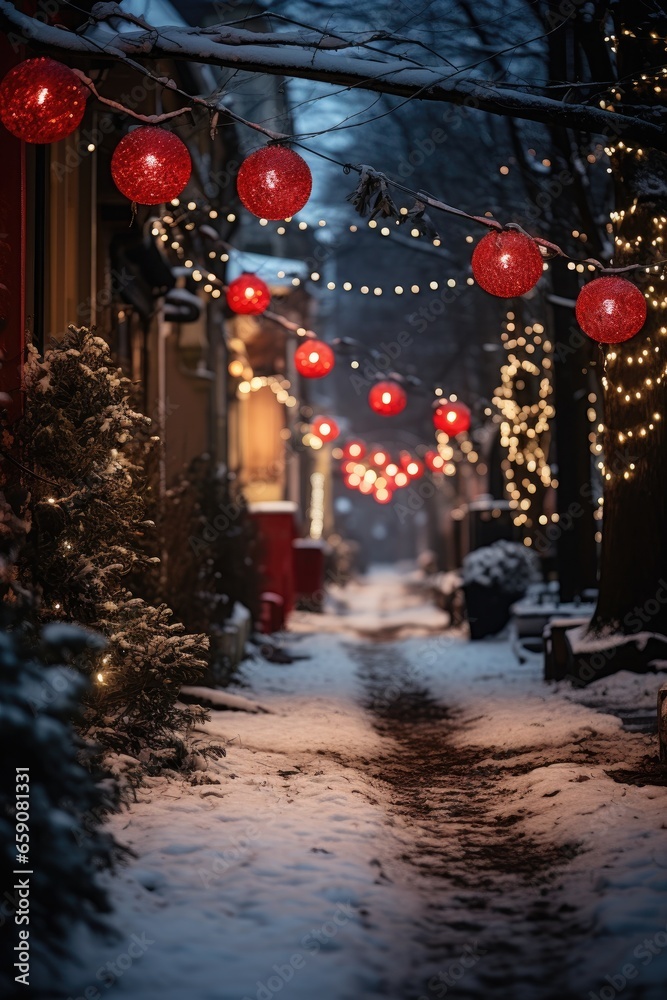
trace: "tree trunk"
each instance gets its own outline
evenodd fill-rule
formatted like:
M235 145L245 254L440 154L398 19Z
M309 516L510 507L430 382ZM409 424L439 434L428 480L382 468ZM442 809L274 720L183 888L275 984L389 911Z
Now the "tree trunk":
M590 362L594 354L592 343L579 331L570 302L575 300L580 287L577 273L556 264L551 271L552 290L558 301L552 306L554 343L553 380L555 411L555 440L558 475L557 508L561 530L556 542L556 561L561 602L570 602L597 585L598 562L595 539L595 511L597 504L591 489L591 468L592 458L589 439L588 398L591 387ZM551 159L555 176L568 173L572 183L562 185L554 198L549 220L553 239L567 246L572 226L573 213L578 208L583 227L593 242L587 252L599 257L601 250L592 218L593 209L582 183L582 174L571 163L573 140L567 129L551 127ZM560 81L575 79L578 74L576 36L579 21L573 21L549 36L549 78L553 87ZM567 86L553 92L567 101ZM545 6L551 13L559 5L550 3Z
M604 522L599 603L593 621L593 629L611 625L626 636L645 630L667 634L667 416L667 330L665 266L649 273L636 271L630 276L647 295L648 319L642 331L627 343L603 349L606 355L605 419ZM619 138L612 159L616 191L616 265L664 259L667 255L667 156L657 150L629 148ZM662 95L654 90L655 78L664 62L664 42L651 38L651 33L664 37L667 33L667 15L662 4L621 0L615 9L615 33L618 40L618 74L620 79L650 77L638 87L626 82L623 101L655 106Z
M606 349L606 386L604 396L605 448L604 493L604 524L601 560L600 597L593 625L615 625L620 632L631 634L637 631L637 608L645 608L652 630L667 634L667 477L667 424L665 420L667 396L667 341L664 306L665 284L657 273L636 272L633 279L648 294L648 317L644 329L631 341ZM641 155L617 151L614 158L618 211L626 211L616 235L631 246L618 253L617 264L663 258L662 242L652 245L662 225L667 236L667 155L650 150Z
M591 382L588 372L590 351L584 337L573 337L574 318L571 306L555 304L553 308L554 353L553 375L555 410L555 439L558 474L557 507L560 524L564 526L556 541L556 560L561 601L570 602L581 596L584 591L597 585L597 558L594 515L597 505L591 489L591 468L592 458L588 436L590 425L587 414L591 404L588 400ZM561 267L553 269L552 286L555 295L564 299L575 299L578 287L576 274Z

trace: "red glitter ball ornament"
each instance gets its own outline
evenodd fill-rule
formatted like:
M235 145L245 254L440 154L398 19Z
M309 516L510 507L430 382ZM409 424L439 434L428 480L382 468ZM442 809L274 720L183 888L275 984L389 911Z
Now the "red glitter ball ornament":
M383 449L379 447L375 447L371 453L370 460L375 467L382 469L386 467L390 460L389 454Z
M339 428L335 420L331 418L323 416L318 416L313 421L311 427L313 433L324 442L334 441L339 436Z
M407 404L407 396L404 389L396 382L387 380L376 383L371 389L368 396L369 405L372 410L380 415L388 417L397 415L403 411Z
M469 408L464 404L458 401L437 402L433 415L433 422L436 430L443 431L450 436L455 436L469 429L471 422L471 414Z
M425 453L424 457L427 467L433 472L443 472L445 461L441 455L436 450L430 450Z
M126 134L117 145L111 160L111 171L114 182L121 193L133 202L144 205L154 205L168 202L178 197L186 186L190 177L192 165L187 146L173 133L154 126L142 126Z
M494 230L483 237L476 246L472 256L472 271L475 280L480 287L489 293L504 298L522 296L536 285L543 273L543 258L537 243L525 234L512 230L500 231Z
M300 343L295 352L294 359L296 368L299 374L307 378L320 378L326 376L334 368L335 358L332 349L324 342L311 338L306 338Z
M11 68L0 84L0 119L7 130L20 139L32 143L51 143L67 137L77 129L84 115L88 91L69 67L48 57L39 57L26 60Z
M270 303L271 293L265 282L254 274L244 273L229 283L226 294L226 300L229 307L235 313L245 315L258 315L264 312Z
M424 464L419 460L413 457L406 464L403 471L412 479L418 479L424 474Z
M343 457L346 459L352 459L358 461L365 456L366 450L364 443L362 441L354 440L349 440L343 447Z
M600 343L613 344L624 342L635 336L641 329L646 321L647 311L646 299L638 287L624 278L613 276L603 276L588 283L583 287L577 299L575 310L577 320L583 331L592 339Z
M241 202L255 216L269 220L280 220L294 215L304 207L310 195L312 187L312 174L307 164L301 156L285 146L272 145L263 147L248 156L241 165L237 177L237 189Z

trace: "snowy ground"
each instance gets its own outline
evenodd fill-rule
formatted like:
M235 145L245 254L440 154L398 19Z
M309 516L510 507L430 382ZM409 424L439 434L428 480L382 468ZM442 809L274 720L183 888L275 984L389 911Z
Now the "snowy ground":
M655 751L655 737L625 730L619 717L628 705L652 711L661 677L620 675L579 692L542 683L540 659L520 665L504 640L475 643L443 631L444 617L389 573L378 573L343 592L349 607L327 615L295 615L285 644L302 658L287 666L248 661L229 710L215 710L206 731L213 741L226 741L227 755L208 772L218 783L191 786L178 779L149 781L133 807L113 820L114 833L138 855L111 883L117 938L82 942L80 965L66 969L67 996L96 1000L100 996L147 1000L267 1000L279 993L293 1000L417 1000L444 997L543 1000L596 997L663 998L667 973L667 788L626 783Z

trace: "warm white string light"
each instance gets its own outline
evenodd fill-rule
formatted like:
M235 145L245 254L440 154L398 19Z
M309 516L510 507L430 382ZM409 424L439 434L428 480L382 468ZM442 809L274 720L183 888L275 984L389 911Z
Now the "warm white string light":
M539 323L527 324L521 332L517 330L516 314L508 310L501 339L507 354L506 362L501 366L501 385L492 399L501 414L501 445L508 453L502 463L506 489L515 524L525 532L524 544L532 545L531 533L536 527L536 519L541 524L547 523L547 516L543 512L545 491L558 483L553 478L548 460L550 421L553 416L551 372L553 345L544 335L544 327ZM520 402L516 393L522 393L526 402ZM537 519L532 512L535 507L539 512Z
M314 271L309 274L309 279L316 284L319 291L332 291L357 292L363 295L372 295L377 297L387 294L401 295L406 294L416 295L475 285L475 280L471 276L464 279L451 277L443 280L432 280L422 283L413 279L403 279L392 287L380 286L347 279L325 282L321 273ZM211 294L213 298L219 298L221 294L222 282L207 271L206 267L197 267L191 259L186 258L186 251L179 238L170 231L183 223L183 219L178 219L168 212L158 220L154 220L151 230L151 234L183 258L183 266L190 270L191 276L195 282L204 282L204 291ZM211 261L218 260L223 263L227 263L234 248L223 240L226 249L221 253L216 250L210 250L207 257ZM285 270L279 269L274 272L276 279L281 280L289 279L294 287L300 286L304 279L298 276L290 276ZM184 227L188 232L197 227L195 222L187 222ZM279 226L276 232L280 235L284 235L284 228ZM264 267L262 275L265 279L271 280ZM359 226L349 226L351 232L358 232ZM230 221L236 217L231 213L227 217ZM189 202L188 209L196 203ZM217 217L218 212L208 213ZM371 219L369 225L376 221ZM267 220L256 220L260 223Z
M290 393L291 383L284 375L270 376L259 376L255 375L248 379L244 378L237 386L237 393L240 397L244 397L263 388L269 387L274 392L276 400L280 403L291 408L297 405L298 399ZM231 369L234 362L229 365L231 374L235 373Z
M653 397L658 389L667 378L667 325L658 328L659 341L655 344L650 336L633 340L632 346L612 347L606 351L602 384L606 392L615 394L630 409L640 406L643 411L649 410L651 416L629 424L622 430L614 431L617 444L641 443L659 429L662 415ZM648 243L660 256L664 251L664 235L667 219L663 214L652 217L653 231L646 240L646 234L639 234L632 240L616 235L615 246L622 252L641 251L643 243ZM648 313L667 310L667 290L664 273L659 265L644 268L646 275L657 275L644 291ZM607 484L615 478L631 479L637 468L638 459L616 469L610 468L602 461L597 464L603 479ZM637 159L645 155L641 148L635 149L620 142L615 146L607 147L606 151L611 156L618 150ZM635 213L635 202L629 209L612 212L610 218L614 224L621 224L627 216ZM641 373L635 385L630 387L627 382L627 376Z
M625 427L608 430L601 424L597 427L601 435L611 435L610 445L639 446L660 428L662 416L658 402L664 394L659 388L667 377L667 363L664 338L667 334L667 325L658 327L657 343L654 336L644 336L620 347L612 347L606 351L602 384L606 393L627 406L628 420ZM637 257L650 248L655 258L664 258L666 215L657 215L652 218L652 231L638 233L632 240L617 232L614 238L615 249L620 253ZM643 99L651 88L656 95L662 93L667 75L667 66L661 65L650 74L646 73L611 89L611 99L600 100L600 107L614 111L614 102L621 102L624 92L632 88ZM643 290L649 316L662 313L667 309L667 290L664 269L659 263L642 268L652 280ZM610 469L603 460L596 463L605 484L620 478L627 480L633 477L639 463L647 457L641 452L631 460ZM647 157L646 151L620 140L604 149L610 158L616 155L621 167L620 157L632 159L636 165ZM636 199L629 207L610 213L610 229L630 221L637 209ZM621 28L623 37L665 42L655 31L639 36L631 29ZM618 47L619 38L611 33L604 38L615 54ZM633 421L631 416L638 406L641 411L641 418ZM603 503L599 497L597 516L601 519ZM633 377L634 386L628 386L627 377ZM599 440L595 451L603 451Z

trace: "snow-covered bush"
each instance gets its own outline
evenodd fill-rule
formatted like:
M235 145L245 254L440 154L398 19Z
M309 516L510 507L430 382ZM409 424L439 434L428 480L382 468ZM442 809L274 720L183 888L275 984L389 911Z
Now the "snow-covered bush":
M171 613L166 606L153 607L142 598L140 578L159 560L145 547L145 535L156 527L147 516L146 452L151 447L149 418L133 409L133 386L114 365L107 342L90 330L71 327L65 338L48 349L42 359L32 350L25 368L26 403L23 419L4 430L6 447L16 441L16 454L31 473L25 479L28 490L12 505L29 527L17 561L20 585L37 595L38 621L77 621L104 634L110 646L104 653L87 651L76 662L94 682L86 696L85 728L103 746L155 764L177 764L187 756L182 736L201 715L177 704L180 686L196 683L204 671L208 639L204 634L186 635L182 626L171 622Z
M98 880L101 870L112 866L117 849L112 839L100 829L105 813L115 805L114 785L97 781L78 759L86 751L69 720L80 711L79 700L88 683L80 673L61 664L65 653L101 645L98 637L69 626L52 624L37 632L22 619L24 612L18 605L0 604L0 757L3 763L0 780L0 852L6 873L16 869L31 871L29 925L13 923L19 896L14 888L21 875L8 882L0 914L0 926L4 924L0 968L0 995L9 997L21 994L13 979L24 970L13 968L21 928L29 930L30 986L41 996L53 984L59 958L68 951L68 938L81 922L95 928L102 928L101 914L108 910L106 895ZM17 827L17 798L19 806L27 805L27 842L22 827ZM28 864L17 864L17 830L21 830L21 844L27 846ZM18 785L17 768L29 768L29 778L22 777Z
M188 469L167 492L162 511L156 508L154 516L161 519L168 554L166 575L153 573L151 582L153 599L166 601L189 631L204 632L213 637L220 636L237 603L249 608L254 622L258 620L260 584L257 569L255 530L242 492L229 483L226 472L209 454L203 454L192 460ZM215 641L210 655L216 659Z
M488 546L480 548L468 554L463 561L463 586L475 584L482 587L495 589L508 595L519 596L524 595L530 584L540 579L540 566L537 554L522 544L506 540L500 540Z

